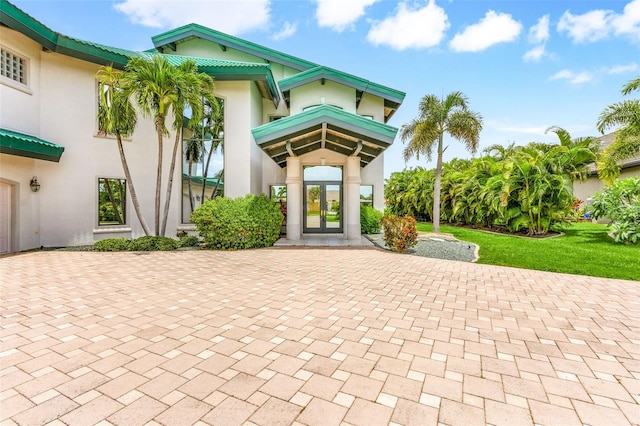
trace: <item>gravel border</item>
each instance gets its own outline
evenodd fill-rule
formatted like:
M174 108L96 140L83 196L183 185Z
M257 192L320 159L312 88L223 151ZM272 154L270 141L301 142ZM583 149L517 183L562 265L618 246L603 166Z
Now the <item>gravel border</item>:
M407 251L407 254L440 259L470 262L476 262L479 257L478 252L480 247L473 243L458 240L450 234L439 234L419 232L417 245ZM376 246L386 250L391 250L386 245L383 239L383 234L369 234L364 236L376 245Z

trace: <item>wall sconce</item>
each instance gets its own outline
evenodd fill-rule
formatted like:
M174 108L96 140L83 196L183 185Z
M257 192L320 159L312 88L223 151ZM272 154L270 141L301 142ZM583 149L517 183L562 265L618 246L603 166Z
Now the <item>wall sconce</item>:
M31 179L30 183L30 187L32 191L33 192L37 192L39 191L41 186L36 176L35 176Z
M200 195L196 195L195 197L198 202L200 201L201 197Z

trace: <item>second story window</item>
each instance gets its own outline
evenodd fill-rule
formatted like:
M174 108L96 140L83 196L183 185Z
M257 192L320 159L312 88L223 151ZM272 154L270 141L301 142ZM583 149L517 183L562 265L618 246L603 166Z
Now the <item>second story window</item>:
M1 55L0 74L5 77L25 85L27 84L27 60L3 48L1 50Z

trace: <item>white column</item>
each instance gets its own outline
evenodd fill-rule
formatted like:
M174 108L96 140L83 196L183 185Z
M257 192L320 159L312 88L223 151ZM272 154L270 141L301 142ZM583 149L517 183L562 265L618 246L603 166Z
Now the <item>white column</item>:
M287 175L285 183L287 184L287 220L286 231L287 239L292 240L299 240L301 236L301 231L302 191L301 187L302 181L301 174L300 159L297 157L287 157Z
M347 210L346 213L346 230L347 238L357 240L361 239L360 210L360 186L361 182L360 171L360 158L356 156L352 158L351 156L347 158L346 194L345 198Z

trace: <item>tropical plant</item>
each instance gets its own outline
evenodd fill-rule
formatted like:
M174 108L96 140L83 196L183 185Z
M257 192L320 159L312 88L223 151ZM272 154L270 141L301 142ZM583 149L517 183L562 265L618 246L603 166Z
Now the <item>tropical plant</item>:
M361 234L376 234L380 232L381 226L381 220L384 214L370 206L366 205L360 205L360 214Z
M606 187L602 192L596 193L592 207L592 213L594 218L599 218L606 217L612 220L609 225L611 229L610 234L616 242L633 243L633 244L640 243L640 178L636 177L618 180L611 185Z
M149 59L145 57L137 57L131 58L126 67L123 79L124 92L128 97L132 97L144 116L152 117L157 135L157 144L158 148L154 213L154 227L155 235L162 235L165 231L172 186L173 172L177 155L177 149L181 136L185 107L189 106L196 117L201 118L203 106L202 98L212 96L213 84L212 79L205 74L197 73L197 68L194 62L189 60L177 67L173 66L165 56L155 55ZM166 124L167 119L172 112L174 116L173 126L177 133L170 165L170 173L163 219L161 228L160 206L161 202L161 189L163 170L164 137L169 134Z
M433 211L432 218L434 226L434 232L439 232L440 214L440 200L441 180L444 145L444 134L447 133L455 139L461 140L472 154L476 152L482 127L482 117L468 108L467 96L460 92L452 92L443 99L439 98L435 95L427 95L423 97L419 105L418 117L403 125L400 132L401 141L408 143L403 152L405 161L415 156L418 160L422 154L430 161L434 146L437 146L437 157L433 196Z
M385 216L381 221L384 231L383 238L387 247L397 252L403 253L417 244L417 239L416 220L411 216L407 216L401 217L393 215Z
M199 234L209 248L227 250L233 250L266 247L273 245L279 237L283 217L278 204L264 195L257 196L251 194L244 197L233 199L222 197L207 201L195 210L191 216L191 221L195 224Z
M213 95L214 86L213 79L208 75L204 73L198 73L196 64L193 60L188 60L179 65L176 71L177 76L175 89L176 95L175 102L171 105L174 117L173 126L175 133L175 137L168 177L164 209L160 234L164 236L167 222L173 185L173 181L178 149L182 137L184 125L184 115L187 108L190 110L192 115L187 124L193 126L200 121L205 109L205 98L208 105L217 104Z
M616 179L620 172L619 162L640 154L640 99L629 99L610 105L600 114L597 124L598 130L604 134L608 129L617 128L615 139L602 153L597 165L600 178L609 183ZM627 95L640 89L640 78L636 78L623 86L622 94Z
M123 170L134 210L142 228L146 235L150 235L150 230L142 213L124 150L122 138L130 136L134 131L137 121L136 111L122 87L122 82L123 73L114 69L110 66L104 66L97 72L96 77L99 84L98 92L99 96L97 120L99 132L115 137Z

